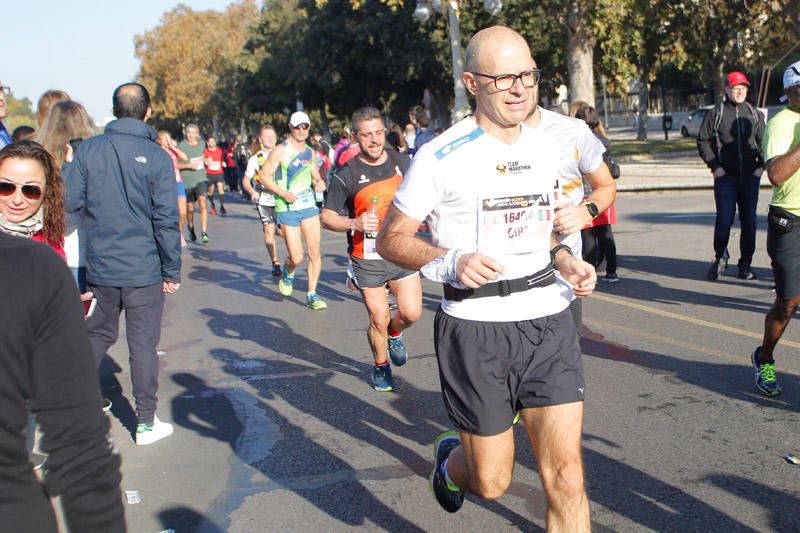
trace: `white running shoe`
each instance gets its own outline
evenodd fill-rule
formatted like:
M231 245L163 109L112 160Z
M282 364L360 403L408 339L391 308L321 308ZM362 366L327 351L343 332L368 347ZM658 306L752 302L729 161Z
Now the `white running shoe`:
M151 444L171 435L173 433L174 429L173 425L159 420L156 415L152 424L145 424L143 423L137 424L136 437L136 444L141 446Z

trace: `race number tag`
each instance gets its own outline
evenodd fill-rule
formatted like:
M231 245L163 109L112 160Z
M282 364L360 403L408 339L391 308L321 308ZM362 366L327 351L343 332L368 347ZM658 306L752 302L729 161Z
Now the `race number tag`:
M196 157L190 159L190 162L193 163L194 167L196 170L200 170L204 169L205 162L203 157Z
M494 257L505 255L526 254L549 250L553 216L552 192L547 193L479 199L478 214L479 225L478 232L478 250L482 253Z
M217 171L221 169L221 162L219 161L211 161L209 165L209 170L213 171Z
M291 210L299 210L317 206L316 205L316 201L314 191L310 189L307 189L296 193L297 199L291 205Z
M363 253L364 259L369 260L377 260L382 259L380 255L376 252L376 233L366 233L364 237L363 246Z

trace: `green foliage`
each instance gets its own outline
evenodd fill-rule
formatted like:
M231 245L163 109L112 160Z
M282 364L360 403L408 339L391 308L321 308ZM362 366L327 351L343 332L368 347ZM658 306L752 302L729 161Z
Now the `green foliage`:
M27 97L19 98L7 93L6 96L6 117L2 120L10 135L14 129L22 125L30 126L36 128L37 126L36 116L32 109L32 103Z

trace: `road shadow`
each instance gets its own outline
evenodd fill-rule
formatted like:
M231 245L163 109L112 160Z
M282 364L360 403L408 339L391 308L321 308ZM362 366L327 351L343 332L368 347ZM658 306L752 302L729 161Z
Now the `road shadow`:
M158 518L165 531L171 529L178 533L193 533L199 529L206 533L223 533L224 530L208 519L205 515L187 507L170 507L158 513Z
M618 259L620 267L632 272L660 275L668 278L707 281L708 289L709 293L716 291L715 286L724 285L738 285L743 287L771 289L773 284L772 268L754 266L753 271L758 278L754 280L742 280L737 277L738 270L735 260L731 262L718 280L714 281L709 281L705 278L712 261L701 261L658 256L621 255ZM621 290L623 284L618 284Z
M774 489L768 485L738 476L729 474L711 474L705 480L726 491L744 500L758 504L763 507L769 517L769 523L771 531L797 531L799 525L797 516L800 512L800 499L796 497ZM798 468L791 465L787 464L787 468Z
M778 397L765 397L756 391L754 383L754 370L749 364L748 353L742 353L742 364L711 363L695 360L686 360L645 350L632 350L628 346L611 341L584 325L581 347L583 355L632 364L667 374L670 379L678 380L732 399L788 411L800 411L800 405L788 401L797 397L797 393L800 389L800 379L792 374L785 373L780 376L783 395Z
M135 436L137 422L135 410L129 399L124 394L124 388L118 377L122 369L107 353L102 359L98 370L100 382L101 393L104 398L108 399L113 403L110 412L121 424L128 432L133 440Z

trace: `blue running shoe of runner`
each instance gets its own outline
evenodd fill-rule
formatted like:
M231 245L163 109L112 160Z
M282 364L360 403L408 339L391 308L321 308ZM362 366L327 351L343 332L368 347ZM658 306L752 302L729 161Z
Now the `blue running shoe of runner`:
M756 386L764 395L771 396L775 396L781 394L782 390L777 378L774 363L760 363L758 360L758 353L761 347L757 347L751 354L751 359L755 372L755 382Z
M375 366L374 365L371 371L371 378L373 383L373 387L376 391L383 392L390 392L395 390L395 383L392 374L390 365L386 364L387 365Z
M408 354L401 335L396 337L388 336L388 352L391 363L397 366L402 366L407 362Z
M464 499L464 492L458 487L447 482L446 478L442 470L442 465L454 448L458 447L461 443L458 432L451 430L442 433L437 437L434 444L435 460L434 467L429 477L429 484L432 492L440 506L449 513L455 513L462 507Z
M281 278L279 281L279 290L282 295L287 297L291 295L293 291L293 283L294 275L288 275L286 267L284 265L282 272Z
M328 308L327 304L315 293L308 293L306 301L306 306L314 310L323 310Z

